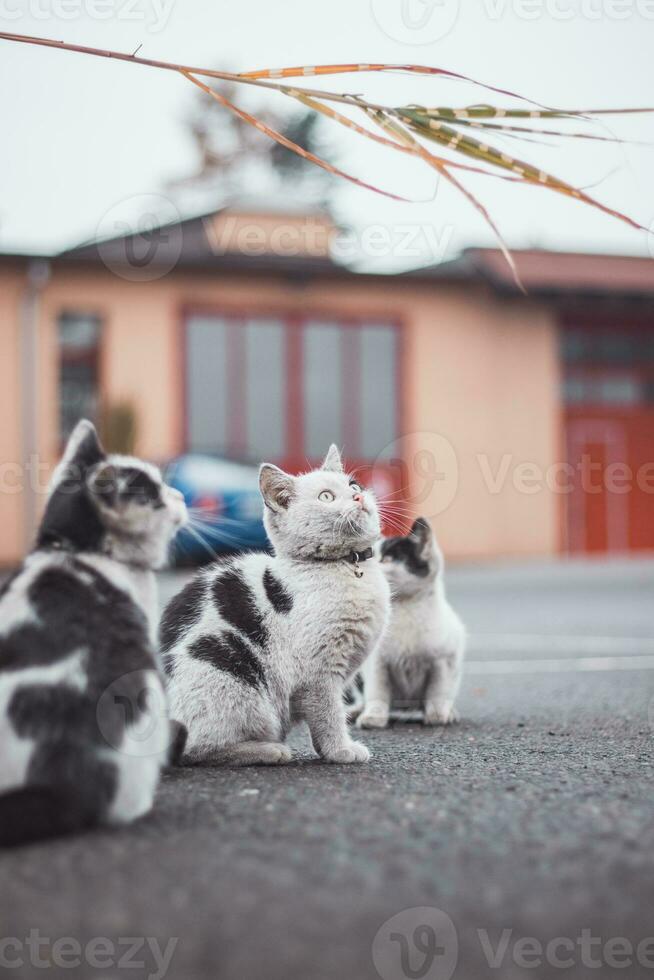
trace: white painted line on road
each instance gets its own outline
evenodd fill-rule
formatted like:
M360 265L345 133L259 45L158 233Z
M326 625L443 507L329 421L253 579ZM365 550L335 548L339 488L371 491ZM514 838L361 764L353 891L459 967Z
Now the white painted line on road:
M568 672L589 672L635 670L654 670L654 655L642 656L622 656L614 657L608 656L556 659L546 659L467 661L464 672L468 675L479 676L481 675L549 673Z
M585 655L654 655L654 637L634 637L543 634L511 634L473 634L469 635L470 649L482 652L510 653L515 652L526 654L540 652Z

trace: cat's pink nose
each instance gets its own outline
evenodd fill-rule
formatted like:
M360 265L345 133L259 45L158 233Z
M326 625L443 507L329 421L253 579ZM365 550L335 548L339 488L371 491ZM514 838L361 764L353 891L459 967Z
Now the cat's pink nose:
M362 506L363 504L363 497L361 493L355 493L353 496L353 500L358 503Z

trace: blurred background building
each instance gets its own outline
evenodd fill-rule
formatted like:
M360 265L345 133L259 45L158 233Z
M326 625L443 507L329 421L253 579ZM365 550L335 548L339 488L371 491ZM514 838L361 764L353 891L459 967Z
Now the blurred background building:
M515 256L529 295L521 296L499 251L472 248L450 262L401 274L353 273L329 256L334 229L326 212L226 210L70 250L50 259L8 254L0 255L0 462L2 469L0 563L11 564L22 554L43 498L44 477L78 417L95 418L110 446L164 462L183 453L201 453L254 464L265 458L294 471L318 462L332 440L343 447L349 463L399 507L402 518L422 511L432 517L446 552L458 558L654 549L654 268L650 259L523 251Z

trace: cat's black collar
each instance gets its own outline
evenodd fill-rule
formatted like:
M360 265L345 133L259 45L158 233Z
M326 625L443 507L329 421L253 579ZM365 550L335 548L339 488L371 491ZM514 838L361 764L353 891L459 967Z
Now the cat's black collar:
M360 567L360 563L369 560L375 555L372 547L370 547L358 552L353 550L347 555L346 555L344 560L354 565L354 569L355 575L359 578L363 577L363 572Z
M323 554L316 554L310 557L310 560L320 562L346 562L354 566L354 573L357 578L361 578L363 574L360 564L374 557L374 551L371 546L360 551L352 550L344 554L327 556Z
M372 547L369 547L359 552L353 550L346 556L345 560L355 565L373 558L374 552Z

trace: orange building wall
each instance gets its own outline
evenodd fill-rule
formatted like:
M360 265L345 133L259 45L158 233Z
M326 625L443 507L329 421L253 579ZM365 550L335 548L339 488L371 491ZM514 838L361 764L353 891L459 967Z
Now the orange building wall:
M184 406L181 328L184 311L192 307L290 312L294 310L397 319L402 325L403 433L441 433L453 446L459 461L459 484L453 503L433 520L446 551L456 557L553 553L558 547L558 504L547 491L528 496L514 492L509 479L500 495L486 492L475 454L488 452L493 471L502 453L512 453L515 462L533 461L547 467L557 456L559 419L555 325L547 313L531 302L511 303L444 287L424 287L405 281L295 284L271 278L242 279L176 274L152 283L131 283L106 270L70 270L55 266L41 303L39 390L40 452L50 466L58 454L56 322L62 310L86 311L102 316L101 385L104 405L128 401L137 414L137 453L161 461L184 449ZM17 316L2 324L0 370L7 376L0 395L15 413L17 373L10 365L16 362ZM0 563L12 562L22 553L21 534L13 532L0 540ZM3 434L3 454L17 454L19 439L14 425ZM0 517L5 513L15 529L18 502L0 500ZM411 472L412 436L397 443ZM439 508L419 498L408 506L433 516ZM419 474L410 475L411 493L419 496L424 484ZM15 292L2 290L0 303L16 302Z
M558 551L560 524L559 498L547 487L546 478L554 462L560 458L559 377L556 322L552 314L531 301L499 301L484 293L447 289L421 303L407 338L406 379L413 389L408 398L407 432L437 433L446 443L435 442L436 452L441 447L447 473L420 506L431 517L445 551L457 556L546 555ZM429 439L422 434L408 453L409 461ZM413 492L418 494L425 484L423 477L413 472Z

